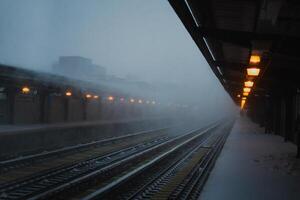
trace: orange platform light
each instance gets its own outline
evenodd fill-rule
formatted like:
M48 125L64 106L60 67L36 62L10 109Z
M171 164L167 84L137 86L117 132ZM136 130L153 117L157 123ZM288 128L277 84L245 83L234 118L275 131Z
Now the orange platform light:
M251 55L250 59L250 63L252 64L256 64L260 63L261 59L260 60L260 56L256 55Z
M244 83L245 87L253 87L254 83L253 81L245 81Z
M113 96L109 96L106 98L110 101L113 101L114 99L114 97Z
M243 96L248 96L249 94L249 92L243 92Z
M249 88L245 87L244 89L243 87L243 92L248 92L248 94L251 90L251 88Z
M64 94L67 96L72 96L72 93L69 91L68 91Z
M247 75L250 76L258 76L260 72L260 69L256 67L251 67L247 68Z
M241 103L240 108L243 109L246 102L246 100L241 100Z
M25 85L22 89L22 93L27 94L30 92L30 88L26 86Z
M248 98L246 97L242 97L242 100L246 100Z
M86 94L86 98L91 98L93 96L90 94Z

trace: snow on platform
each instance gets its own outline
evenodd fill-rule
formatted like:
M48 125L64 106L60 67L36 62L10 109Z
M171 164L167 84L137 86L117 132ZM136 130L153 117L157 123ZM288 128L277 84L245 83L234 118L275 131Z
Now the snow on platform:
M282 200L300 200L300 160L295 158L296 152L296 145L284 141L282 137L268 134L264 134L264 130L245 118L238 118L212 171L203 189L200 200L216 200L220 199L229 200Z

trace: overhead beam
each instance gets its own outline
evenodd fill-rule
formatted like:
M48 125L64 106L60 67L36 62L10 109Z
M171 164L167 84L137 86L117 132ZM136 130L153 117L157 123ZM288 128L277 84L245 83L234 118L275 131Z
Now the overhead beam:
M205 37L212 38L226 42L242 46L247 48L251 48L251 41L266 41L279 42L283 40L288 43L293 44L300 44L300 37L284 35L282 34L277 34L261 33L242 31L213 28L199 27L197 31L200 36Z
M185 1L186 0L169 0L169 2L180 19L185 27L188 31L198 47L213 71L216 76L224 87L225 89L225 82L223 81L223 77L219 72L216 65L215 66L213 55L211 55L209 48L204 40L204 38L199 35L197 23L195 22L191 13Z
M224 68L226 71L226 69L235 70L241 72L245 71L247 64L243 63L236 62L220 61L215 61L215 64L219 66L223 66L221 67Z

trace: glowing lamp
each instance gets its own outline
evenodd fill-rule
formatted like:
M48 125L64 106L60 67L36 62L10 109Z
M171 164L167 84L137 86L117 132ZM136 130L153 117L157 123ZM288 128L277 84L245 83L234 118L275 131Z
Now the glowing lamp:
M93 96L90 94L86 94L86 98L91 98Z
M140 103L142 103L144 102L140 99L139 98L138 103L142 104Z
M120 98L120 101L123 102L125 100L122 96L122 98Z
M67 96L72 96L72 93L69 91L68 91L64 94Z
M249 67L251 68L247 68L247 72L248 76L258 76L260 72L260 69L255 67Z
M98 99L100 97L98 95L94 95L93 97L94 99Z
M157 103L154 101L150 102L154 105Z
M241 106L240 104L241 109L243 109L246 102L246 100L241 100Z
M239 94L236 96L239 98L242 96Z
M109 96L106 98L110 101L113 101L114 99L114 97L113 96Z
M248 92L248 94L251 90L251 88L245 88L247 87L243 88L243 92Z
M249 92L243 92L243 96L248 96L249 94Z
M250 63L252 64L256 64L260 63L260 56L256 55L251 55L250 59Z
M30 88L25 86L22 88L22 93L27 94L30 92Z
M130 101L132 103L136 102L135 101L135 99L131 98Z
M247 81L245 82L244 83L245 87L251 87L255 84L254 83L253 81Z
M246 97L242 97L242 100L246 100L248 98Z

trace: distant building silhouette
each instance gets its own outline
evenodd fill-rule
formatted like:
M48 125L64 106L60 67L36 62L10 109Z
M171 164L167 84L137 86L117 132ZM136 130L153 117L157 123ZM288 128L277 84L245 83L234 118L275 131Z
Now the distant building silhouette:
M106 69L103 67L92 63L92 60L90 59L79 56L60 56L58 62L53 65L53 69L55 73L65 76L73 78L85 80L90 81L97 81L102 80L106 78Z

